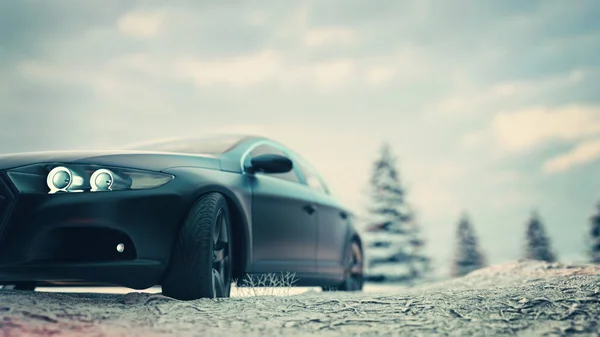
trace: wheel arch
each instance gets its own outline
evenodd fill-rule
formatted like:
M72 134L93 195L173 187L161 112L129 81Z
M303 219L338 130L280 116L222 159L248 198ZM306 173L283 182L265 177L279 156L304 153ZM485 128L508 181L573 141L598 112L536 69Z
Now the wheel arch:
M352 228L349 233L347 242L345 246L345 251L348 251L351 245L355 242L357 243L364 258L364 249L362 240L360 234L353 228Z
M364 255L364 249L362 239L360 234L355 225L356 220L354 216L352 215L351 215L348 220L347 224L348 224L348 236L347 244L351 244L353 242L357 242L360 248Z
M341 258L342 265L345 266L345 260L346 262L348 257L348 253L350 250L351 245L352 247L353 242L357 242L361 251L364 257L364 251L362 239L359 232L354 225L352 219L348 219L345 224L346 229L345 232L345 240L342 247Z
M237 195L234 191L222 185L206 185L195 192L194 201L204 195L210 193L220 193L226 200L228 207L230 217L232 236L233 256L232 277L237 278L242 277L251 258L251 239L249 223L246 210L241 201L241 197Z
M358 243L359 247L360 247L361 251L364 251L362 240L359 234L355 231L351 234L351 236L350 241L353 242L353 241Z

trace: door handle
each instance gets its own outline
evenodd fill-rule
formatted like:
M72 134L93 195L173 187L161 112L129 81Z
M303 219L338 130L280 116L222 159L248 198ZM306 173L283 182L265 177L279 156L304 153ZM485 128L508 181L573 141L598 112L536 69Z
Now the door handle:
M304 211L311 215L315 212L316 212L317 208L315 205L307 205L303 207Z

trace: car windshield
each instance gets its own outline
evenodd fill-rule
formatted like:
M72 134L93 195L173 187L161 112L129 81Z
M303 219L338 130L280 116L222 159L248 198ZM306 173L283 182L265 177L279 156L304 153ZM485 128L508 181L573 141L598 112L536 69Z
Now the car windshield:
M244 136L236 136L228 135L226 136L217 136L192 139L173 139L158 141L154 141L127 147L127 149L132 150L156 151L163 152L171 152L197 154L203 154L216 155L224 153L232 149L237 144L244 139Z

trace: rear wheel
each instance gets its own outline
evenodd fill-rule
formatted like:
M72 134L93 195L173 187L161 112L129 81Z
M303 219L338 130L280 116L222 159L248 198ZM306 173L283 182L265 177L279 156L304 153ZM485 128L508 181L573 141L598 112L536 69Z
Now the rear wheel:
M362 250L358 242L353 240L349 246L349 250L347 254L347 261L344 281L340 285L331 287L323 288L323 290L330 291L360 291L363 289L364 281L364 262Z
M173 251L169 268L163 280L162 285L163 294L176 299L187 300L202 298L229 297L231 288L232 259L231 232L230 218L226 200L220 193L210 193L201 197L192 207L182 227Z
M15 282L17 283L10 284L6 284L0 285L0 289L3 290L19 290L30 291L34 291L36 287L36 283L34 282Z

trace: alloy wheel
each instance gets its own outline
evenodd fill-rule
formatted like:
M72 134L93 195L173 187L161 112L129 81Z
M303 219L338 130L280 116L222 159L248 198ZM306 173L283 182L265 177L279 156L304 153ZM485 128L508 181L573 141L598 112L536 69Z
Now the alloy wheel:
M231 272L230 249L230 242L229 223L225 212L222 208L218 213L214 227L213 238L212 278L212 283L213 297L225 297L229 295L231 283Z
M349 263L348 282L349 290L361 290L364 282L364 263L362 253L359 245L355 242L353 242L351 247L351 251Z

